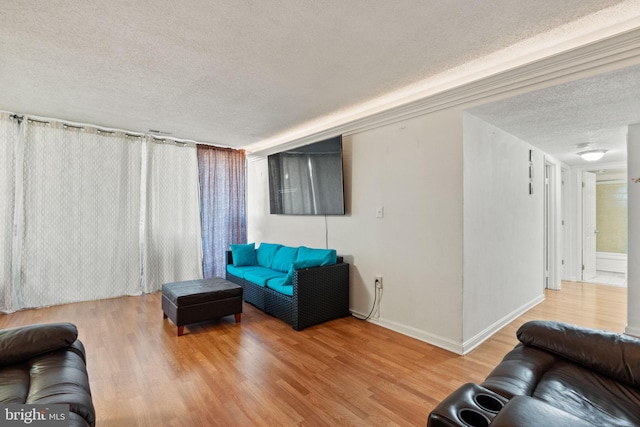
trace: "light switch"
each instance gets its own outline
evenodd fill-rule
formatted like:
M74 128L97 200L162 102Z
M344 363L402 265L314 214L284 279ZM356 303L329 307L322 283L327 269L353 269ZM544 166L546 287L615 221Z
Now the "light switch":
M377 206L376 209L376 218L383 218L384 214L384 210L383 206Z

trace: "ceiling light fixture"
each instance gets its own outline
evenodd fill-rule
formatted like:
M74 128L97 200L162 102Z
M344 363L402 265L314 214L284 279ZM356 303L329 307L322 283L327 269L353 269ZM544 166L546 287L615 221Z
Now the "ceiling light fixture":
M602 158L607 151L608 150L602 149L596 149L594 150L590 150L577 153L583 160L590 161L596 161Z

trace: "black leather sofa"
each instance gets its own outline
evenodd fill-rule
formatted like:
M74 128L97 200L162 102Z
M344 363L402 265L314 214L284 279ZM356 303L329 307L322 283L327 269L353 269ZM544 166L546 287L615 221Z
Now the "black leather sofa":
M343 257L337 257L337 264L331 265L299 269L294 271L292 280L293 288L293 296L288 296L268 288L257 285L227 272L226 279L243 287L243 299L266 313L285 321L294 329L299 331L307 327L350 315L349 304L349 264L343 262ZM227 251L227 264L233 264L233 256L231 251Z
M640 426L640 339L624 335L557 322L545 321L532 321L521 326L516 333L520 343L512 350L481 384L466 384L447 397L430 413L427 425L431 427L472 426L554 426Z
M78 332L75 325L68 323L51 323L0 330L0 403L4 405L10 404L47 405L69 405L68 424L71 427L94 427L96 420L86 367L85 352L83 344L77 339Z

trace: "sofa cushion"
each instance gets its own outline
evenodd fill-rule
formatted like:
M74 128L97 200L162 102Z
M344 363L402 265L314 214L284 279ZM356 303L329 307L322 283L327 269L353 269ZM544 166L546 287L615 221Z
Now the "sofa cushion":
M257 264L263 267L271 268L273 260L277 251L282 245L279 244L267 243L262 242L257 250Z
M322 259L304 259L306 260L295 261L292 263L282 284L284 286L292 286L293 284L292 282L294 271L299 269L315 267L321 266L323 261Z
M236 266L229 264L226 268L228 273L229 273L239 278L244 278L245 273L248 271L256 270L264 268L257 265L243 266Z
M548 370L538 384L532 396L546 402L550 405L588 421L597 426L640 426L640 391L582 366L568 361L561 361Z
M255 247L255 243L251 243L249 244L234 244L230 245L233 259L233 266L240 266L257 265L257 261Z
M268 280L266 286L271 289L279 293L284 295L293 296L293 286L284 284L285 277L279 277Z
M491 427L511 427L515 426L524 427L537 427L542 426L565 427L593 427L593 424L583 419L556 408L540 400L526 396L516 396L508 402L506 406L502 408L491 423Z
M281 246L277 251L272 262L271 268L286 273L290 269L291 265L296 259L298 248L293 247Z
M640 387L640 339L601 330L582 327L560 322L548 321L531 321L521 325L516 334L518 338L523 344L542 349L634 387Z
M322 260L320 266L333 265L337 263L337 254L336 250L332 249L322 249L310 248L303 246L299 247L296 260L302 261L310 259L314 260L318 259Z
M280 277L284 278L286 275L285 273L271 269L264 268L248 271L244 274L244 279L264 288L268 280L273 278Z
M70 323L53 323L49 324L38 324L9 329L0 330L0 366L4 365L8 365L26 360L36 356L66 347L76 341L78 333L76 326Z

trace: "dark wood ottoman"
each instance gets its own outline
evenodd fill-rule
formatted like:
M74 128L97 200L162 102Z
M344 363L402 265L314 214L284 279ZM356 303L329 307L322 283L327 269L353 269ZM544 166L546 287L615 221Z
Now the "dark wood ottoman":
M169 318L178 327L177 335L182 336L184 329L184 325L222 317L233 314L237 323L241 321L243 294L243 287L219 277L214 278L168 283L162 285L162 302L163 318Z

